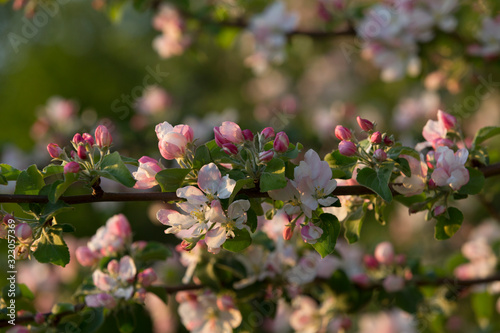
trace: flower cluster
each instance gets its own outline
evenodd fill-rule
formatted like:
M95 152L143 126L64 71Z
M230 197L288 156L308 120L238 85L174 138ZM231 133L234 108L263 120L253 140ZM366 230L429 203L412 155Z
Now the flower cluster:
M442 2L436 2L424 0L417 1L392 1L394 4L378 4L371 7L357 29L358 35L364 40L363 51L363 56L372 61L378 67L382 69L381 78L385 81L393 81L401 78L407 73L414 76L420 72L420 60L418 56L419 48L418 43L431 41L434 37L434 29L438 28L446 32L452 32L458 24L453 12L458 8L458 1L454 0Z
M246 59L246 63L250 66L257 72L263 72L267 67L269 62L277 64L282 63L285 58L284 48L286 43L286 34L292 31L298 25L298 14L291 14L286 12L285 4L281 1L277 1L268 6L264 12L259 15L253 17L250 23L249 30L253 34L255 42L255 53Z
M184 22L176 9L170 5L166 4L162 4L158 12L153 20L153 25L155 29L162 32L162 34L156 37L153 42L153 47L163 59L178 55L181 55L190 44L190 38L184 34Z
M12 214L7 213L3 211L0 211L0 216L1 220L0 225L0 239L8 239L10 244L12 244L10 240L15 238L17 240L15 248L11 248L9 245L9 253L13 255L16 260L21 260L26 259L30 257L30 250L34 240L33 235L33 230L32 226L28 223L21 221Z
M234 237L236 229L243 229L247 220L246 212L250 207L249 200L235 200L225 210L220 200L230 198L236 182L227 176L222 177L220 171L213 162L201 168L198 175L198 188L194 186L188 186L178 189L176 193L179 198L186 199L186 202L176 204L184 213L168 209L162 209L157 213L157 217L160 222L170 227L165 233L178 234L182 232L181 236L186 239L185 244L186 249L192 248L199 240L203 238L210 252L215 253L219 252L220 248L227 238Z

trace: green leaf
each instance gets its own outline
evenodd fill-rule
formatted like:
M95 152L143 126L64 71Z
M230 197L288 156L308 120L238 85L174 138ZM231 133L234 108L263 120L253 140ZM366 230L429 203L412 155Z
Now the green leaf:
M61 165L49 165L44 168L42 172L44 177L44 178L48 177L52 175L59 174L63 174L64 172L64 167Z
M471 297L471 301L472 307L478 323L480 327L484 329L488 326L491 319L493 315L494 307L494 296L489 293L490 292L484 291L486 292L473 293Z
M500 127L491 126L489 127L485 127L480 129L476 134L473 140L472 147L474 149L476 145L480 144L486 140L500 134Z
M78 181L78 174L76 173L68 173L64 175L64 182L58 183L58 185L53 189L49 192L49 196L48 197L50 202L55 203L66 190L74 183Z
M213 140L208 142L204 145L209 149L210 155L210 160L219 163L231 163L233 162L225 152L216 144L215 140Z
M204 165L209 164L211 161L210 151L208 147L205 145L201 145L203 146L200 146L196 149L193 161L193 169L197 170L201 169Z
M97 331L100 326L104 323L104 316L102 308L89 308L87 307L78 314L82 317L82 322L80 323L78 333L92 333Z
M255 232L256 230L258 225L258 221L257 216L254 210L253 209L249 209L247 213L247 220L246 224L250 227L251 232Z
M290 143L287 152L281 155L282 158L289 159L293 159L298 157L300 151L302 150L303 146L302 144L298 143L296 144L298 145L294 145Z
M251 245L252 241L250 234L247 229L243 228L244 229L234 229L235 237L231 239L227 239L222 246L225 249L232 252L240 252L247 248L247 247Z
M419 303L423 301L423 296L420 292L417 287L411 286L407 287L401 291L397 292L395 296L396 305L403 310L409 313L413 314L417 313Z
M329 165L332 170L333 176L332 178L348 179L352 178L352 173L357 163L358 159L355 157L350 157L342 155L337 149L331 153L326 155L324 159Z
M283 160L277 158L273 158L267 165L262 174L260 178L260 192L267 192L271 190L274 190L283 188L287 185L287 181L285 175L285 165Z
M37 169L36 165L32 165L20 173L17 180L14 194L34 195L38 194L40 189L45 185L41 172Z
M181 187L184 180L191 170L192 169L174 168L166 169L161 171L157 173L155 178L161 187L162 192L174 192Z
M312 244L315 249L321 256L323 258L332 253L335 247L337 239L340 233L340 223L337 218L337 217L331 214L325 213L320 215L320 222L316 225L323 230L323 233L316 243Z
M469 172L469 182L465 185L460 188L458 192L460 194L474 195L480 193L483 188L485 183L485 179L484 174L480 171L474 168L466 167Z
M133 333L135 329L136 325L136 319L131 307L129 306L124 306L126 307L121 307L116 311L114 311L115 318L119 332L122 333Z
M447 214L444 213L436 217L437 221L435 228L435 238L438 240L443 240L448 239L454 235L460 228L463 221L464 216L460 210L454 207L449 207L447 210ZM448 215L449 217L445 216Z
M118 152L114 152L114 153L104 156L100 165L102 169L96 172L101 176L118 182L122 184L127 187L133 187L136 182L131 173L125 165L120 156Z
M160 243L156 242L148 242L146 246L142 250L137 252L134 256L135 261L163 261L167 259L171 255L171 251L164 245Z
M344 219L343 224L345 229L344 236L350 245L351 244L357 242L359 239L362 226L365 220L367 215L368 203L365 203L361 206L360 206L355 210L349 213Z
M411 156L417 159L418 160L420 160L420 156L418 152L414 149L409 147L401 146L395 146L388 150L387 155L389 158L394 159L398 158L401 155L406 155Z
M21 172L21 171L7 164L0 164L0 175L4 177L7 181L16 181L19 176Z
M50 263L64 267L70 260L70 254L68 248L66 244L61 236L62 230L44 228L42 232L38 242L37 248L33 254L37 260L41 263Z
M255 186L254 179L250 178L245 178L247 179L241 179L237 180L235 186L231 195L229 199L229 204L231 204L234 200L239 191L245 187L248 189L256 187Z
M395 158L396 166L406 177L411 177L411 169L408 160L404 158Z
M137 166L139 166L139 162L138 159L132 158L131 157L121 156L121 161L122 159L123 163L132 165Z
M18 283L17 286L21 292L22 297L25 297L30 300L34 300L35 297L33 293L26 284L22 283Z
M54 304L51 310L51 313L55 315L65 313L75 312L75 308L73 304L69 303L58 303Z
M362 169L358 172L356 180L357 180L359 184L364 186L372 190L376 193L383 199L388 202L392 202L392 194L388 184L393 170L394 163L383 163L379 169L375 170L367 167Z

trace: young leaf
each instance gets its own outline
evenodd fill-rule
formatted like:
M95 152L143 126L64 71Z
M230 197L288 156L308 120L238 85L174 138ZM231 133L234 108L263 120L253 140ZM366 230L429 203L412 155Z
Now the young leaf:
M267 165L265 169L260 178L260 192L267 192L273 190L284 188L286 186L287 182L285 175L285 168L284 161L280 159L274 158Z
M449 218L447 218L445 212L437 217L437 222L435 228L435 238L438 240L443 240L448 239L454 235L460 228L464 218L462 212L458 209L454 207L448 207L447 211Z
M406 155L411 156L417 159L418 160L420 160L420 156L418 152L414 149L409 147L401 146L395 146L388 150L387 155L389 158L394 159L398 158L401 155Z
M469 172L469 182L465 185L460 188L458 192L459 194L468 195L474 195L480 193L485 183L485 179L484 174L480 171L474 168L467 167L467 168Z
M225 249L232 252L240 252L247 248L247 247L251 245L252 241L250 234L247 229L243 228L244 229L234 229L235 237L232 239L227 239L222 246Z
M237 180L235 186L231 195L229 199L229 204L231 204L234 200L239 191L245 187L250 188L254 188L255 186L254 180L252 178L249 178L245 179L241 179Z
M312 244L315 249L321 256L323 258L332 253L335 247L337 239L340 233L340 224L336 216L331 214L325 213L320 215L320 222L316 225L323 230L323 233L316 243Z
M348 179L352 178L352 173L357 163L358 158L354 157L349 157L342 155L337 149L331 153L326 155L324 159L329 165L332 170L333 178Z
M492 137L500 134L500 127L490 126L489 127L485 127L480 129L476 134L473 140L472 147L475 148L475 146L480 144L486 140Z
M174 192L180 187L181 187L183 182L185 178L192 169L174 168L170 169L166 169L161 171L157 173L155 178L161 187L162 192Z
M118 152L114 152L114 153L104 156L101 163L101 170L97 171L100 176L116 181L122 184L127 187L133 187L136 181L133 177L131 173L125 165L120 156Z
M78 181L78 174L76 173L68 173L64 175L64 182L59 183L54 190L50 191L48 196L50 202L55 203L59 198L71 185L77 181Z
M393 169L395 163L385 163L377 170L369 168L364 168L359 171L356 178L359 184L371 189L386 201L391 203L392 199L392 194L390 189L388 185Z
M210 151L206 145L202 145L197 148L195 152L193 163L193 169L197 170L201 169L204 165L209 164L211 161Z
M68 248L66 244L61 236L62 230L60 229L50 229L47 228L43 229L34 254L35 258L41 263L50 263L64 267L70 260L70 254Z
M17 180L18 176L20 175L21 171L7 164L0 164L0 174L5 180L9 181L13 181Z
M37 169L36 165L32 165L20 173L17 180L14 194L34 195L38 194L40 189L45 185L41 172Z

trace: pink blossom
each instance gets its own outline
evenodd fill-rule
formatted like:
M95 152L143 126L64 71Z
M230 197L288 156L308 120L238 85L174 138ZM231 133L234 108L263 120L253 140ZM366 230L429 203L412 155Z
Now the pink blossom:
M307 243L312 244L316 243L323 233L322 229L310 223L306 225L301 227L301 235L303 240Z
M340 154L344 155L345 156L352 156L357 154L357 149L356 144L350 141L341 141L338 146L338 147Z
M288 136L287 136L285 132L280 132L276 134L276 135L273 146L274 150L279 153L284 153L288 150L289 142Z
M160 166L158 161L151 158L147 156L144 156L139 159L139 167L137 171L133 172L133 176L137 181L133 188L140 189L148 189L158 184L155 178L156 174L164 169Z
M378 244L375 250L375 251L374 255L378 262L382 264L389 265L393 263L394 257L394 249L391 243L387 242L383 242L379 244Z
M184 22L176 9L170 5L166 4L162 4L153 20L153 24L154 28L162 32L162 35L156 37L153 42L153 47L163 59L182 54L189 45L191 41L190 38L184 35Z
M96 143L100 148L104 147L108 147L111 146L112 141L112 137L107 127L103 125L100 125L96 128L95 133Z
M213 196L217 195L221 199L227 199L231 194L237 181L230 179L228 175L222 177L220 172L217 167L214 163L210 163L210 164L203 166L200 170L198 174L198 185L201 190L208 194Z
M92 277L94 285L100 290L112 295L116 298L122 298L126 300L130 299L133 294L134 288L132 284L135 278L137 272L135 264L133 260L130 256L123 256L120 261L112 260L108 265L108 273L105 273L100 270L94 271Z
M224 139L226 141L229 143L238 144L243 143L245 140L243 133L240 127L240 126L233 122L229 121L224 121L222 125L218 127L218 132Z
M72 140L73 142L74 143L78 145L79 143L83 143L84 141L82 135L80 133L76 133L73 138Z
M292 185L296 188L300 196L301 207L307 217L311 217L312 211L318 208L319 205L326 206L332 205L338 199L329 196L337 186L337 182L332 177L332 172L327 162L320 159L317 153L313 150L309 150L305 155L304 159L294 170L294 180L290 181Z
M457 123L457 119L453 116L447 113L440 110L438 110L437 117L438 117L438 121L442 123L447 130L454 129Z
M422 134L428 143L435 149L440 146L453 146L453 142L446 138L447 130L453 128L456 124L456 118L440 110L438 112L438 120L428 120L426 124L423 129Z
M436 206L433 211L434 215L437 216L442 214L446 211L446 207L442 205L438 205L440 206Z
M164 122L157 125L155 129L159 142L158 146L161 154L165 159L170 160L183 157L185 154L188 143L192 142L193 138L193 132L190 126L186 125L177 125L174 127L167 122Z
M130 225L126 217L122 214L117 214L110 218L107 222L107 231L121 238L125 239L131 237L132 234Z
M89 307L104 307L110 309L114 308L117 304L116 300L113 296L106 293L101 293L97 294L94 294L85 296L85 304Z
M405 158L408 162L410 167L411 173L411 177L408 177L403 174L394 180L397 183L402 183L402 185L395 185L394 188L396 191L406 196L410 196L417 195L423 192L427 183L427 173L428 169L426 163L422 162L411 156L404 155L400 155L400 157Z
M19 223L15 228L15 235L20 242L23 243L30 243L32 239L32 230L29 224L25 223Z
M222 145L222 149L226 154L230 155L234 155L238 154L238 149L234 144L230 143L227 143Z
M51 143L47 145L47 149L49 153L49 155L53 158L57 158L61 155L63 151L58 145L54 143Z
M91 134L87 133L83 133L82 136L83 140L91 146L93 146L95 142L94 143L94 139Z
M88 266L88 267L92 266L96 263L98 262L99 257L92 251L86 246L82 246L77 248L76 253L76 257L79 263L83 266Z
M377 269L379 266L379 261L373 256L368 254L363 257L363 261L367 269Z
M157 276L155 271L151 268L146 268L146 269L138 273L138 281L143 287L147 287L151 285L153 282L157 280Z
M286 226L283 230L283 236L284 240L288 240L287 241L291 239L293 235L293 230L291 226Z
M64 165L64 172L65 174L70 173L76 173L80 170L80 166L78 162L72 161Z
M252 130L246 129L242 131L244 138L247 141L253 141L254 137L254 134L250 131Z
M160 113L168 108L171 102L171 98L164 89L155 85L146 87L143 92L143 96L136 101L136 106L139 111L144 114L156 114Z
M464 165L467 161L468 157L468 149L463 148L454 153L450 148L443 146L437 148L435 155L436 162L436 166L431 176L437 186L449 186L454 190L459 190L461 187L469 182L469 172Z
M405 282L403 278L399 276L394 275L390 275L385 278L383 282L383 286L386 291L390 293L394 293L395 292L400 291L404 288Z

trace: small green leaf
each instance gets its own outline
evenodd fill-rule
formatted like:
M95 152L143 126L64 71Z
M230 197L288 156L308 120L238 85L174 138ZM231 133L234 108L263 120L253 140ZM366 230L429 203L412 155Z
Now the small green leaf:
M161 171L157 173L155 178L161 187L163 192L174 192L181 187L184 180L191 170L192 169L174 168L166 169Z
M205 145L201 145L203 146L200 146L196 149L193 161L193 169L197 170L201 169L204 165L211 163L211 159L210 152L209 148Z
M350 157L342 155L337 149L331 153L326 155L324 159L329 165L332 170L333 176L332 178L347 179L352 178L352 173L357 163L358 159L355 157Z
M16 181L19 176L21 172L21 171L7 164L0 164L0 175L4 177L7 181Z
M61 165L49 165L44 168L42 172L44 177L44 178L48 177L52 175L59 174L63 174L64 172L64 167Z
M449 207L447 210L447 214L444 213L436 217L437 221L435 228L435 238L438 240L443 240L448 239L454 235L460 228L464 218L462 212L458 209L454 207ZM449 217L445 216L448 215Z
M54 190L50 192L48 197L50 202L55 203L60 197L71 185L77 181L78 181L78 174L76 173L68 173L64 175L64 182L58 183Z
M294 145L290 143L289 146L288 151L280 156L283 158L288 159L293 159L298 157L300 151L302 150L303 146L302 144L298 143L296 144L298 145Z
M485 292L472 293L471 299L472 307L478 323L481 328L486 328L489 324L494 312L494 296L489 293L490 292L485 291Z
M114 152L114 153L104 156L100 165L102 169L96 172L101 176L118 182L122 184L127 187L132 187L135 185L136 181L122 160L118 152Z
M36 165L32 165L20 173L17 180L14 194L34 195L38 194L40 189L45 185L41 172L37 169Z
M404 158L395 158L396 166L406 177L411 177L411 169L408 160Z
M398 158L401 155L407 155L415 158L420 161L420 156L418 152L414 149L409 147L401 146L395 146L388 150L387 155L389 158L394 159Z
M41 263L50 263L64 267L70 260L70 254L68 248L66 244L61 236L62 230L45 228L43 229L36 248L35 252L33 253L36 259Z
M236 196L240 190L246 187L247 189L254 188L255 186L254 180L251 178L247 178L245 179L241 179L237 180L235 186L231 195L229 199L229 204L233 202Z
M394 167L394 163L387 162L389 163L383 163L378 170L376 170L369 168L364 168L359 171L356 179L360 185L362 185L372 190L376 193L383 199L388 202L392 202L392 194L388 184Z
M491 126L489 127L485 127L480 129L476 134L473 140L472 147L475 148L475 146L480 144L486 140L500 134L500 127Z
M256 230L258 225L258 221L257 216L254 210L253 209L249 209L247 213L247 220L246 224L250 227L251 232L255 232Z
M365 219L367 215L368 203L363 203L365 204L361 205L355 210L349 213L344 219L343 224L345 229L344 236L349 243L350 244L357 242L359 239L362 226Z
M480 193L483 188L485 183L485 179L484 174L480 171L474 168L466 167L469 172L469 182L465 185L460 188L458 192L459 194L468 195L474 195Z
M69 303L58 303L54 304L51 310L51 313L54 315L65 313L75 312L75 308L73 304Z
M334 251L337 239L340 233L340 223L335 215L325 213L320 215L320 222L316 225L323 230L323 233L316 243L312 244L315 249L321 256L323 258L330 254Z
M123 163L132 165L137 166L139 166L139 162L138 159L133 158L124 156L120 156Z
M223 243L222 247L227 250L233 252L240 252L247 248L247 247L251 245L252 241L250 234L247 229L243 228L244 229L234 229L235 237L232 239L228 239Z
M260 178L260 192L267 192L271 190L274 190L283 188L287 185L287 181L285 175L285 165L283 160L277 158L273 158L267 165L262 174Z

